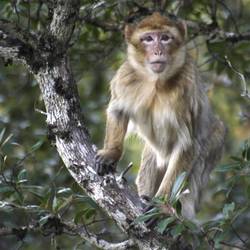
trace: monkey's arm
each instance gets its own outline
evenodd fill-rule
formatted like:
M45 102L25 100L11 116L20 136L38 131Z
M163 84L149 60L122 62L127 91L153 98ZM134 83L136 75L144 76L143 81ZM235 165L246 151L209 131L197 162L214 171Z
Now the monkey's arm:
M120 158L122 154L123 147L123 143L127 128L128 122L128 117L120 112L115 113L111 111L107 113L106 130L106 132L103 149L99 150L96 157L96 170L99 175L103 175L106 174L115 170L115 165Z

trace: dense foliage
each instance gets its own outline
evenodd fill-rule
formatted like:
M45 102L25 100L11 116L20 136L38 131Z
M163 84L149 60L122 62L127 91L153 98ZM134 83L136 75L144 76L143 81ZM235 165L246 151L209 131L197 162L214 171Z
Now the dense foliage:
M96 1L82 0L79 20L74 31L70 53L70 61L79 90L82 112L93 140L98 146L102 145L105 123L105 110L108 100L108 82L125 57L125 45L122 33L123 24L132 17L141 16L160 7L167 13L175 14L189 22L189 37L188 46L190 52L196 60L203 77L207 84L210 97L214 108L224 121L228 129L227 139L225 143L225 153L221 163L214 171L209 185L203 197L204 202L198 217L202 224L202 229L190 222L184 221L178 217L163 218L157 225L157 230L161 233L169 234L178 239L181 235L201 249L232 247L250 248L249 234L250 202L250 96L246 89L249 85L250 69L249 57L250 53L249 32L250 0L220 0L208 1L204 0L156 1L116 1L112 0ZM52 143L48 138L43 104L37 84L30 73L20 65L13 64L9 61L2 60L0 66L0 245L0 249L88 249L89 245L78 236L68 233L66 237L61 230L60 222L56 223L58 217L89 228L105 239L116 241L126 238L92 200L84 194L65 169ZM50 7L42 0L31 1L27 0L15 1L1 0L0 5L0 18L11 21L27 32L46 33L46 28L51 18ZM126 153L120 165L123 169L131 160L135 165L126 177L132 186L138 168L141 143L133 137L126 142ZM141 217L138 221L144 221L147 217ZM156 210L154 215L160 215Z

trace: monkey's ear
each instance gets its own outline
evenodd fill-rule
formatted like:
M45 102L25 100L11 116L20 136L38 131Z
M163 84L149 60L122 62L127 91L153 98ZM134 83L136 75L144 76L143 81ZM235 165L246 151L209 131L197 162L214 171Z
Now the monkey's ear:
M124 35L127 42L129 42L133 33L135 28L134 26L130 24L126 24L124 30Z
M177 24L177 26L180 31L182 36L183 36L184 40L188 39L187 38L187 26L186 22L182 20L181 22L180 20Z

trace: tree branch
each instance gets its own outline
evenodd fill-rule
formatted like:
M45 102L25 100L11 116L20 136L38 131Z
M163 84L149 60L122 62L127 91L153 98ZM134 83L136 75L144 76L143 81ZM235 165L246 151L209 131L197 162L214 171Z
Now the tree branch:
M237 33L233 32L228 32L210 24L201 23L197 23L189 20L186 20L186 22L189 28L192 29L194 36L198 35L202 35L207 36L210 38L233 43L237 43L243 41L249 41L250 39L250 32Z
M58 218L51 215L44 224L34 223L31 225L24 226L16 228L6 227L0 227L0 236L12 236L10 235L16 236L19 240L23 240L27 234L27 233L32 232L36 232L40 233L45 236L56 235L66 234L67 235L78 235L78 236L101 249L110 250L124 250L130 248L136 244L131 240L126 240L122 242L116 243L112 243L105 240L101 239L96 235L88 231L85 226L77 226L71 223L62 220Z
M64 221L64 231L67 232L67 231L70 232L74 233L78 235L82 238L86 240L90 243L96 246L101 249L110 250L124 250L129 248L135 245L134 241L132 240L126 240L122 242L118 243L111 243L105 240L97 238L99 237L95 235L89 232L88 232L86 228L82 226L75 226L74 224L66 223Z
M15 61L20 62L25 65L30 67L31 65L33 71L36 71L36 68L40 66L42 62L36 51L37 47L34 46L39 43L35 35L32 35L26 31L26 32L23 31L18 27L5 20L0 19L0 56L7 60L11 60Z
M57 0L57 3L54 9L52 21L49 28L49 32L59 41L63 43L68 43L71 38L78 15L80 5L80 1L76 0L69 1L61 0Z

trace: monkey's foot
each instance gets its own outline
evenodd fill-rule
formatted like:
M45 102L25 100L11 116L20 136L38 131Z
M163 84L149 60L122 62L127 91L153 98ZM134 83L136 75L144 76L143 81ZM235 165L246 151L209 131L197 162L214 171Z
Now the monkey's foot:
M149 215L150 218L143 223L145 223L147 227L152 228L164 217L173 216L177 216L176 210L169 204L168 203L164 204L162 204L156 203L151 200L149 201L146 202L148 203L142 203L146 206L144 207L143 208L143 212L145 215ZM155 215L157 216L154 216L150 217L150 214ZM146 197L146 199L151 199L148 197ZM143 197L144 201L145 199L145 197ZM140 198L142 199L142 197Z
M144 195L141 195L140 197L140 201L141 199L143 209L151 203L152 203L152 199L148 196Z

